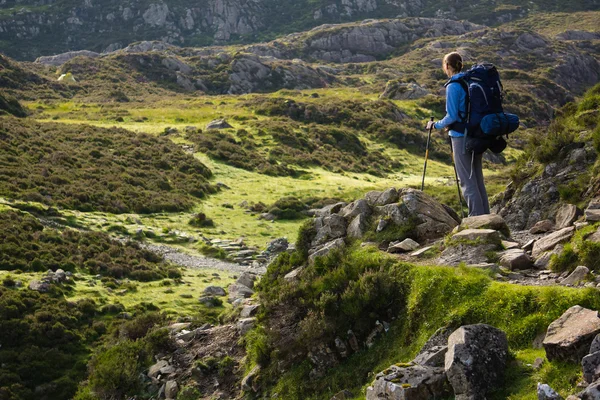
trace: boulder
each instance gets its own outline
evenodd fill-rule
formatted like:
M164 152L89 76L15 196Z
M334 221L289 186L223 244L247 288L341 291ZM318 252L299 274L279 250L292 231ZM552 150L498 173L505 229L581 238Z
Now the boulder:
M349 400L354 398L354 397L353 393L347 390L342 390L334 395L330 400Z
M592 354L596 352L600 351L600 334L594 338L590 347L589 354Z
M255 327L256 323L256 318L252 317L250 318L243 318L239 320L238 321L236 326L240 334L240 335L244 335L249 331Z
M340 211L340 215L348 220L351 220L360 215L367 217L371 214L372 211L366 199L360 199L349 204Z
M578 266L570 275L561 281L561 284L565 285L569 285L576 286L578 285L586 279L590 271L587 267L583 266Z
M303 267L299 267L291 271L284 276L284 279L288 281L292 281L296 279L299 275L299 274L303 269Z
M355 238L360 238L365 235L367 228L368 230L368 225L367 216L363 214L359 214L361 215L356 216L349 225L347 229L347 233L348 237Z
M466 229L452 235L452 240L459 243L464 242L476 242L472 244L495 244L500 245L502 240L500 235L498 231L490 229Z
M578 305L570 308L560 317L550 324L543 342L546 353L547 359L551 361L556 360L563 361L567 361L579 363L584 356L587 355L591 344L595 336L600 333L600 319L597 311L586 309Z
M212 121L207 124L206 128L207 130L214 129L224 129L233 128L226 120L222 119L218 119Z
M600 379L600 351L594 352L596 353L589 354L582 359L582 367L584 380L588 383L591 383L599 379Z
M257 278L258 277L254 274L248 272L244 272L236 281L237 284L240 284L252 289L254 288L254 283Z
M334 240L316 248L309 256L309 264L315 263L314 262L317 257L322 257L326 256L334 250L341 249L345 246L345 242L343 238L338 239Z
M347 229L346 219L342 216L337 214L333 214L327 217L323 217L315 219L315 228L317 232L312 244L313 247L330 241L333 239L343 238L347 234Z
M29 285L29 289L32 290L37 291L41 293L45 293L49 291L51 288L51 284L44 282L36 280L32 281L31 281Z
M583 391L579 393L577 398L581 399L582 400L596 400L600 399L600 380L597 381L587 386ZM567 400L571 400L568 397Z
M170 365L169 364L166 360L159 360L158 362L150 367L147 376L150 378L155 378L160 374L160 370Z
M500 215L496 214L488 214L484 215L464 218L460 225L460 230L469 229L490 229L498 231L505 235L506 237L510 237L510 231L508 226L504 220Z
M516 242L507 241L503 240L502 242L502 246L507 250L518 249L522 247Z
M244 285L238 284L237 283L231 285L228 287L229 297L228 301L231 303L238 299L251 297L254 293L253 290Z
M242 318L246 318L253 317L258 312L259 306L257 305L247 305L242 308L242 309L240 313L240 317Z
M590 202L587 208L584 213L586 221L595 222L600 221L600 198L596 198Z
M546 233L551 231L554 230L555 226L553 222L549 220L541 220L536 223L529 231L529 233L534 234Z
M411 257L419 257L421 256L430 250L432 250L435 246L431 245L433 246L427 246L420 249L410 254Z
M413 251L419 248L420 247L419 243L418 243L413 240L409 238L398 243L392 244L391 243L387 250L390 253L405 253Z
M537 394L538 400L563 400L563 398L547 384L538 383L537 388Z
M569 240L573 235L575 231L575 227L567 227L569 228L564 228L549 235L539 239L535 242L533 248L532 252L532 256L537 259L543 252L553 249L557 245L565 242Z
M199 298L199 302L204 305L208 307L214 307L222 305L222 303L220 300L213 296L203 296Z
M328 205L320 209L317 209L309 210L309 214L311 214L317 217L327 217L337 213L340 212L341 209L347 205L347 203L343 202L339 202L339 203Z
M226 294L225 290L221 287L215 286L209 286L204 289L203 294L206 296L225 296Z
M466 244L455 244L445 249L441 254L439 258L436 262L441 265L456 266L462 263L469 265L484 264L488 262L488 256L491 252L495 252L498 246L495 244L482 244L478 245Z
M596 231L589 236L588 236L584 239L595 243L600 243L600 229L599 227Z
M452 333L448 340L448 351L445 357L445 370L449 381L453 388L456 400L477 399L482 399L502 381L508 354L508 343L505 333L498 329L484 324L462 326Z
M523 250L519 249L511 249L500 253L500 263L502 266L511 270L519 270L530 269L533 265L533 261L531 257Z
M165 391L165 395L167 400L171 400L176 399L178 391L179 390L177 382L174 380L170 380L166 382Z
M400 200L408 212L411 220L417 220L417 225L415 229L416 241L423 242L441 237L450 232L458 225L457 221L453 218L441 204L428 195L416 189L403 189L400 193Z
M555 217L556 223L556 229L563 229L572 225L582 213L575 205L571 204L566 204L561 206L557 212Z
M391 399L399 399L426 400L434 398L445 398L451 396L452 392L442 368L429 367L415 364L404 367L393 365L383 372L379 373L371 386L367 388L366 397L367 400Z
M413 363L425 366L435 367L439 367L443 368L445 363L445 356L449 348L445 345L443 346L434 346L418 354L413 361Z

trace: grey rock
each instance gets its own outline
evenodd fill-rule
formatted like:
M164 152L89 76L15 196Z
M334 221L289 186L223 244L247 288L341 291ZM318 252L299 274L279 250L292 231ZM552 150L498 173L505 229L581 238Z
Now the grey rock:
M376 229L377 234L378 233L381 232L389 225L389 221L386 219L380 219L378 222Z
M162 3L154 3L150 4L149 8L143 13L143 18L145 23L153 27L160 27L165 25L169 11L167 4L160 2Z
M555 232L551 234L537 240L534 244L532 252L532 256L536 258L546 251L551 250L557 245L565 242L569 240L573 235L575 230L574 227L568 227Z
M254 284L257 278L258 277L254 274L248 272L244 272L236 281L237 284L243 285L251 289L255 288L254 287Z
M600 243L600 228L598 228L594 233L589 236L588 236L584 239L595 243Z
M337 350L340 355L342 358L346 358L349 354L348 349L346 345L342 339L338 337L336 337L334 342Z
M502 233L506 236L510 236L510 231L508 226L505 221L500 215L496 214L489 214L485 215L464 218L461 223L459 228L460 230L469 229L489 229L498 231Z
M312 243L312 247L317 246L335 239L341 238L345 236L347 232L347 225L346 220L343 216L336 214L332 214L331 216L319 218L315 220L316 235Z
M594 338L590 347L589 354L595 353L600 351L600 334Z
M498 231L490 229L466 229L452 235L452 239L456 241L464 241L477 242L477 244L493 244L500 245L502 240L500 235Z
M538 400L563 400L563 398L554 390L548 385L546 384L538 383L537 388L537 394Z
M86 50L82 50L80 51L76 51L68 52L52 56L46 56L40 57L35 60L35 63L46 65L55 66L60 66L64 64L72 59L76 57L81 57L96 58L101 55L98 53Z
M347 233L348 237L355 238L361 238L365 234L368 227L368 217L364 214L360 214L355 217L349 225L347 229Z
M399 192L394 188L390 188L383 192L377 191L373 191L369 192L365 195L365 199L369 205L373 207L378 206L382 206L398 202L399 198Z
M203 294L207 296L225 296L226 294L225 290L221 287L215 286L209 286L204 289Z
M553 222L549 220L543 220L538 222L528 231L532 234L536 234L545 233L552 231L555 227Z
M166 367L170 365L169 364L166 360L159 360L158 362L150 367L147 375L148 375L149 378L156 378L159 374L161 369Z
M229 296L228 301L231 303L238 299L249 298L254 294L254 291L248 287L244 285L235 283L229 286L228 289Z
M45 282L34 280L35 281L31 281L29 285L29 289L32 290L37 291L41 293L45 293L49 291L51 288L51 284Z
M589 354L582 359L582 367L584 380L588 383L591 383L599 379L600 379L600 351L593 353Z
M596 400L600 399L600 380L594 382L586 387L582 392L577 395L576 399L587 400ZM567 400L572 400L568 398L567 398Z
M224 129L233 128L226 120L222 119L218 119L212 121L207 124L206 128L207 130L212 129Z
M368 203L365 199L360 199L349 204L340 211L340 215L348 220L351 220L360 215L367 217L371 214L372 211Z
M165 389L165 395L167 400L172 400L176 399L179 389L177 382L174 380L170 380L166 382Z
M294 280L298 277L300 273L303 269L303 267L299 267L291 271L284 276L284 279L288 281L290 281Z
M560 33L555 36L556 39L563 40L581 41L596 40L600 39L600 33L596 32L583 31L579 30L567 30L567 31Z
M328 217L332 215L333 214L339 213L341 209L347 205L348 204L344 202L340 202L330 205L328 205L320 209L318 209L310 210L310 213L317 217Z
M431 367L419 365L412 365L405 367L400 367L396 365L392 365L385 371L377 375L375 380L371 386L367 388L366 397L367 400L387 399L406 399L425 400L435 398L443 398L451 396L452 392L442 368Z
M309 262L310 264L314 263L317 257L322 257L326 256L333 251L341 249L345 246L345 241L341 238L334 240L316 248L313 253L309 255Z
M419 243L418 243L413 240L409 238L398 243L392 244L391 243L387 250L390 253L405 253L413 251L419 248L420 247Z
M561 281L561 285L570 285L577 286L586 279L590 271L587 267L583 266L578 266L570 275Z
M587 208L584 213L585 213L585 215L586 221L593 222L595 222L600 221L600 199L593 199L589 204Z
M530 269L533 265L533 261L531 257L524 251L520 249L511 249L500 253L500 264L506 268L513 270L521 270Z
M429 349L418 354L413 361L413 363L425 366L436 367L443 368L445 364L445 356L449 348L445 345L443 346L435 346Z
M501 330L484 324L462 326L451 334L448 341L448 351L445 358L445 370L449 381L453 388L456 399L461 400L485 398L486 394L494 389L502 380L508 354L508 344L506 336Z
M507 250L519 249L520 247L519 243L502 240L502 246Z
M240 317L243 318L247 318L255 316L258 311L259 307L258 305L247 305L242 308L242 309L240 313Z
M236 326L241 335L244 335L252 329L253 329L256 324L256 318L252 317L250 318L243 318L238 321Z
M354 398L354 397L353 393L347 390L342 390L334 395L330 400L349 400Z
M575 205L571 204L566 204L561 206L557 212L555 217L556 223L556 229L562 229L571 226L577 219L582 213Z
M543 342L547 358L550 362L554 360L575 362L579 363L584 356L587 355L591 344L596 335L600 333L600 319L597 311L586 309L577 305L570 308L560 317L550 324Z
M419 257L426 253L428 251L434 248L436 246L426 246L410 254L411 257Z
M199 298L199 302L204 305L208 307L214 307L220 304L220 302L216 297L210 296L203 296Z
M454 245L447 248L442 252L436 263L443 265L456 266L462 263L469 265L485 264L488 260L488 254L497 250L497 244L483 244L479 245L461 244Z
M415 83L404 83L397 81L391 81L386 84L384 92L379 97L383 99L406 100L413 100L421 98L426 96L430 94L430 92L419 85Z

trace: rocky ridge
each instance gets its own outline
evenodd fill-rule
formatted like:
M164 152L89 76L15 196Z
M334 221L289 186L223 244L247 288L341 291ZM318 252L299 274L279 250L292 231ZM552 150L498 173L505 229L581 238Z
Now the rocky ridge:
M456 19L474 18L477 22L495 24L526 16L529 8L521 7L498 8L492 12L479 13L468 7L456 8L452 2L434 3L418 0L403 2L392 0L345 0L340 2L318 1L314 2L302 1L297 2L265 0L247 1L210 0L199 4L185 1L175 4L162 1L148 2L133 0L123 3L113 1L100 3L91 0L75 5L59 2L42 5L32 2L17 2L9 0L0 5L3 12L0 18L0 39L10 44L7 54L22 59L32 59L49 52L60 53L70 49L89 49L97 52L110 51L121 48L136 40L160 40L175 44L196 45L222 44L241 41L255 41L259 34L273 36L311 28L320 24L362 20L369 18L423 16ZM533 2L543 4L541 0Z

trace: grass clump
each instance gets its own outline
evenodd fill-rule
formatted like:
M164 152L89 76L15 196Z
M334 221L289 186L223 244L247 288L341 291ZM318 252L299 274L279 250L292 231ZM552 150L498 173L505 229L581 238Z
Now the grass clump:
M83 125L64 125L52 123L39 123L11 118L5 118L0 121L0 135L3 139L0 148L0 162L3 166L0 173L0 195L12 198L82 211L104 211L114 213L134 212L138 213L171 212L188 210L208 193L215 193L217 189L207 182L211 174L210 170L169 140L144 134L134 135L125 130L116 128L106 129Z
M188 224L194 227L202 228L203 227L214 227L215 225L214 221L206 216L206 214L202 213L196 213L188 222Z
M202 254L208 257L224 260L227 260L229 257L226 251L220 247L214 246L204 243L199 243L198 249Z

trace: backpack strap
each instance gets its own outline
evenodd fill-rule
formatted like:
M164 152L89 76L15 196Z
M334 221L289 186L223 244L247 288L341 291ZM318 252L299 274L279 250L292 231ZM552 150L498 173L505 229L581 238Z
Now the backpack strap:
M465 92L466 97L465 100L466 103L465 112L461 112L459 109L459 115L460 121L455 122L448 127L451 129L460 132L466 132L468 126L470 121L470 110L471 106L470 104L469 85L467 81L463 78L455 79L449 80L445 85L445 87L452 83L458 83L462 87Z

